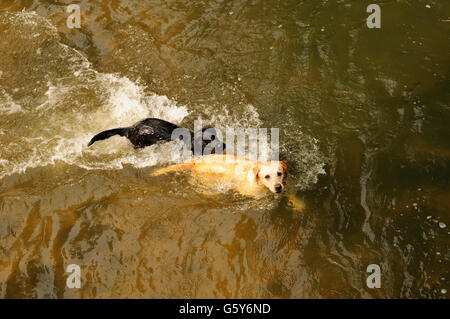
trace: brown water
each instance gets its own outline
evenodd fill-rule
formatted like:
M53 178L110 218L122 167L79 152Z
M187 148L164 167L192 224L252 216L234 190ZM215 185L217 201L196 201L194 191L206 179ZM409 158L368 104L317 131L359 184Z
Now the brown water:
M450 141L450 1L386 1L382 3L382 29L368 29L365 25L367 1L134 1L77 1L81 7L81 29L69 29L66 25L68 1L0 1L0 296L6 298L210 297L341 298L448 298L449 281ZM125 138L115 137L89 148L85 146L94 133L109 128L128 125L151 115L191 128L195 118L215 127L280 127L280 157L289 163L288 189L306 204L303 212L292 210L285 196L271 195L261 200L244 199L230 191L206 196L184 176L148 177L158 167L168 165L169 147L153 147L135 151ZM66 286L66 268L70 263L81 266L81 289L71 289ZM381 289L366 287L367 265L378 264L381 268Z

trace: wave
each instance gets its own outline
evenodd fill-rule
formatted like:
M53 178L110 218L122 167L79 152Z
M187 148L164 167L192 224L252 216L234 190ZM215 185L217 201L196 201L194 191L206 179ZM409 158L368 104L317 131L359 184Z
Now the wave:
M232 106L222 105L179 105L176 100L150 92L146 85L118 74L102 73L95 70L91 62L78 51L62 43L56 28L46 19L33 12L21 12L0 14L0 26L7 38L0 44L0 51L5 53L0 62L1 78L5 80L0 88L0 141L3 146L0 151L0 178L16 173L23 173L27 168L50 165L60 161L88 169L119 169L128 164L141 168L177 160L173 156L174 142L162 146L156 145L142 149L135 150L126 138L116 136L87 148L87 143L94 134L107 129L128 126L147 117L157 117L192 129L193 120L201 118L205 125L214 126L225 132L226 127L255 128L264 125L256 107L247 103ZM315 142L304 148L305 137L292 121L286 129L294 133L287 136L287 141L295 144L303 151L299 154L282 146L289 153L289 159L300 164L302 159L309 158L309 175L296 175L297 185L306 187L316 180L318 174L322 173L323 162ZM15 45L6 47L9 42ZM21 56L19 64L16 57Z

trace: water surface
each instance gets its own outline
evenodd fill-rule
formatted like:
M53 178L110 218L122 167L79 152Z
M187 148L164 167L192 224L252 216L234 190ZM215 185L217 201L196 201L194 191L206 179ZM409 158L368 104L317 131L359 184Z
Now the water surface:
M450 3L446 1L386 1L381 3L382 29L368 29L365 23L369 1L282 1L264 0L244 1L77 1L81 8L81 29L69 29L66 24L68 1L1 1L0 10L0 296L4 298L186 298L448 298L449 281L450 139ZM210 127L280 128L280 157L289 163L288 189L305 203L303 212L293 210L285 196L270 195L260 201L243 198L228 190L211 196L201 192L184 176L148 177L153 170L169 164L170 147L154 146L136 151L125 138L115 137L86 148L93 134L112 127L127 126L146 117L157 117L191 128L197 118ZM82 288L67 289L65 268L70 264L79 264L82 271ZM366 285L368 264L379 264L383 275L381 289L369 289Z

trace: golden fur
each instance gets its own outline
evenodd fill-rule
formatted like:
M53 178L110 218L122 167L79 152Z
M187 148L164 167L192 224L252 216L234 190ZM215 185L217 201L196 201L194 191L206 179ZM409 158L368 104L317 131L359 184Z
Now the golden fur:
M284 189L283 180L286 175L287 169L287 164L282 161L258 162L250 160L246 158L229 155L220 155L212 154L160 169L150 175L155 176L172 172L189 171L198 178L220 180L230 182L236 186L236 190L243 195L248 196L256 196L260 195L267 189L274 193L279 193Z

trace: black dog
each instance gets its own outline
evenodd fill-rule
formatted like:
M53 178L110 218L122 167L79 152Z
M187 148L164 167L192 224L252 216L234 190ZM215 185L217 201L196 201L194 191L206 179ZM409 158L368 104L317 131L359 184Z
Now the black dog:
M88 147L97 141L106 139L112 136L117 135L127 137L136 149L152 145L156 143L160 143L172 141L172 132L176 129L182 129L181 127L163 120L154 118L147 118L129 127L123 128L117 128L104 131L94 136L88 144ZM189 147L193 152L195 143L201 143L202 154L204 154L205 147L209 144L210 153L214 155L216 148L218 154L225 149L225 144L216 139L216 132L214 128L204 128L201 133L195 134L187 129L183 129L189 134L190 140L185 142L187 147Z

